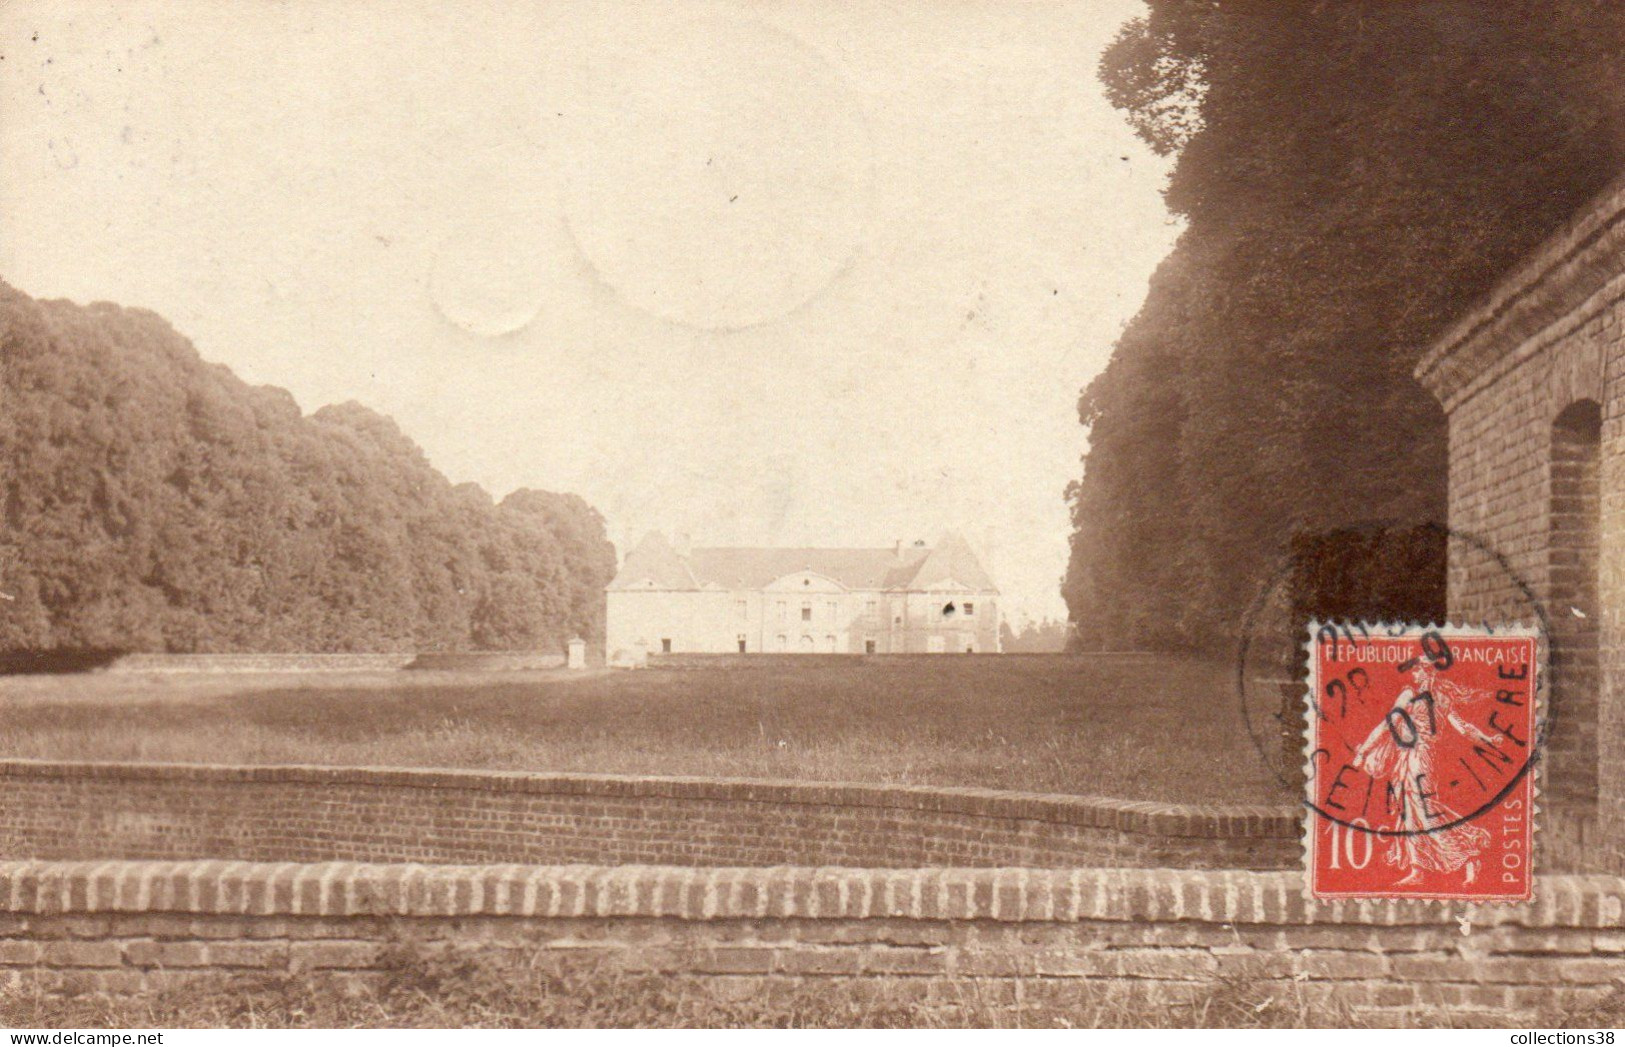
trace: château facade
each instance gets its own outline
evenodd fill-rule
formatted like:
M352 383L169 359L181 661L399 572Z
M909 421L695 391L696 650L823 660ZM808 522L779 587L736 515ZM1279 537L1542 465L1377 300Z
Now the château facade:
M974 653L999 651L998 589L974 551L962 537L948 533L933 547L921 542L884 548L689 548L681 539L675 546L659 533L651 533L628 554L616 578L607 587L606 647L611 660L649 653Z

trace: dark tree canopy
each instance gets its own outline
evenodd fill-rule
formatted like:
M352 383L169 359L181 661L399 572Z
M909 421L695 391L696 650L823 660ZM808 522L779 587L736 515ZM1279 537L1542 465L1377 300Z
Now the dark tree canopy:
M306 417L284 389L248 386L221 365L209 364L159 316L142 310L35 301L0 283L0 461L4 461L4 534L0 536L0 587L14 597L0 606L0 650L89 647L165 651L360 651L554 648L574 634L602 639L602 591L616 560L600 515L577 496L520 490L497 504L476 485L452 486L390 419L355 403L325 407Z
M1617 174L1625 141L1625 7L1608 0L1512 0L1398 3L1363 0L1150 0L1148 17L1128 24L1103 58L1100 74L1109 96L1153 149L1178 155L1165 200L1188 224L1104 371L1083 391L1078 408L1091 437L1082 479L1068 489L1075 527L1064 595L1083 647L1210 647L1226 644L1263 578L1309 537L1378 519L1413 526L1444 517L1445 435L1443 412L1410 375L1425 344L1503 272Z

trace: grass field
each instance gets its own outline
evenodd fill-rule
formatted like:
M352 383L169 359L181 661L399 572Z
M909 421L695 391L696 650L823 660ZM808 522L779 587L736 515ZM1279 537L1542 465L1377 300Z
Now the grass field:
M968 785L1194 802L1289 802L1248 739L1227 666L1190 659L986 658L727 669L469 674L423 672L336 676L89 676L0 679L0 755L68 759L368 764L736 776ZM724 980L642 975L596 966L564 971L491 965L476 954L430 955L404 947L380 977L357 981L316 971L291 977L211 978L164 991L125 996L15 988L0 993L0 1026L23 1027L1002 1027L1334 1027L1360 1024L1352 1014L1311 1004L1296 983L1211 982L1185 1007L1145 1007L1106 997L1090 982L1003 984L970 978L937 982L896 976L835 980L768 992L734 990ZM1414 1014L1417 1025L1488 1024L1505 1027L1613 1026L1625 1015L1625 996L1618 992L1594 1015L1465 1013L1443 1008Z
M1244 727L1227 665L1201 661L1049 657L981 658L811 664L807 667L469 674L398 673L345 676L131 676L19 677L0 680L0 756L68 759L416 766L759 777L977 786L1188 802L1265 803L1289 800L1258 757Z

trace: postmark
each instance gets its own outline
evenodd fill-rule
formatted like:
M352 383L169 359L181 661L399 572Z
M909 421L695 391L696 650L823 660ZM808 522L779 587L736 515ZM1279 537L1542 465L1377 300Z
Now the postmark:
M1283 555L1271 568L1242 616L1234 679L1238 712L1258 762L1278 784L1281 800L1299 806L1304 797L1304 692L1308 654L1303 632L1308 621L1344 621L1351 614L1368 621L1432 621L1444 615L1443 567L1435 600L1396 602L1387 586L1369 578L1349 584L1338 602L1355 609L1347 611L1302 598L1300 566L1291 555ZM1510 561L1480 535L1434 523L1415 525L1400 521L1374 520L1340 529L1406 573L1425 569L1434 553L1408 557L1404 551L1423 535L1434 544L1448 543L1450 559L1461 562L1503 595L1493 604L1475 606L1475 621L1532 623L1540 637L1545 682L1550 683L1559 669L1559 652L1552 642L1551 617L1531 585L1515 571ZM1549 738L1559 711L1544 701L1536 715L1536 738Z
M1531 899L1540 693L1544 685L1542 633L1534 626L1480 626L1310 622L1308 640L1308 686L1305 698L1306 856L1309 894L1317 899L1378 898L1519 902Z

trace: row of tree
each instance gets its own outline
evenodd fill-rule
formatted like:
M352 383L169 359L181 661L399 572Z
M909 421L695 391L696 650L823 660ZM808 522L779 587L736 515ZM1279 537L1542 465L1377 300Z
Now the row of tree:
M1048 617L1038 621L1025 614L1020 618L1019 629L1013 627L1007 618L1000 623L1001 647L1005 653L1059 653L1066 649L1070 630L1067 622L1054 620Z
M1103 57L1100 75L1109 96L1153 149L1179 157L1164 196L1187 226L1105 369L1082 393L1078 410L1091 438L1083 475L1068 491L1075 529L1064 591L1080 648L1214 648L1229 645L1248 602L1296 547L1327 555L1326 535L1348 534L1357 556L1370 552L1350 526L1378 520L1409 528L1444 518L1446 453L1443 411L1411 376L1421 351L1466 304L1619 172L1625 156L1625 7L1610 0L1444 0L1399 4L1374 0L1272 0L1268 3L1149 0L1147 16L1128 25ZM1437 570L1419 571L1419 584L1438 592ZM1401 605L1427 597L1389 586Z
M306 417L281 388L247 386L223 366L203 362L191 344L154 313L99 303L38 302L0 283L0 460L5 463L0 585L11 599L0 605L0 650L100 648L166 651L369 651L551 648L573 635L602 638L602 589L616 569L600 514L577 496L522 489L497 502L476 485L449 483L390 419L354 403L325 407Z

